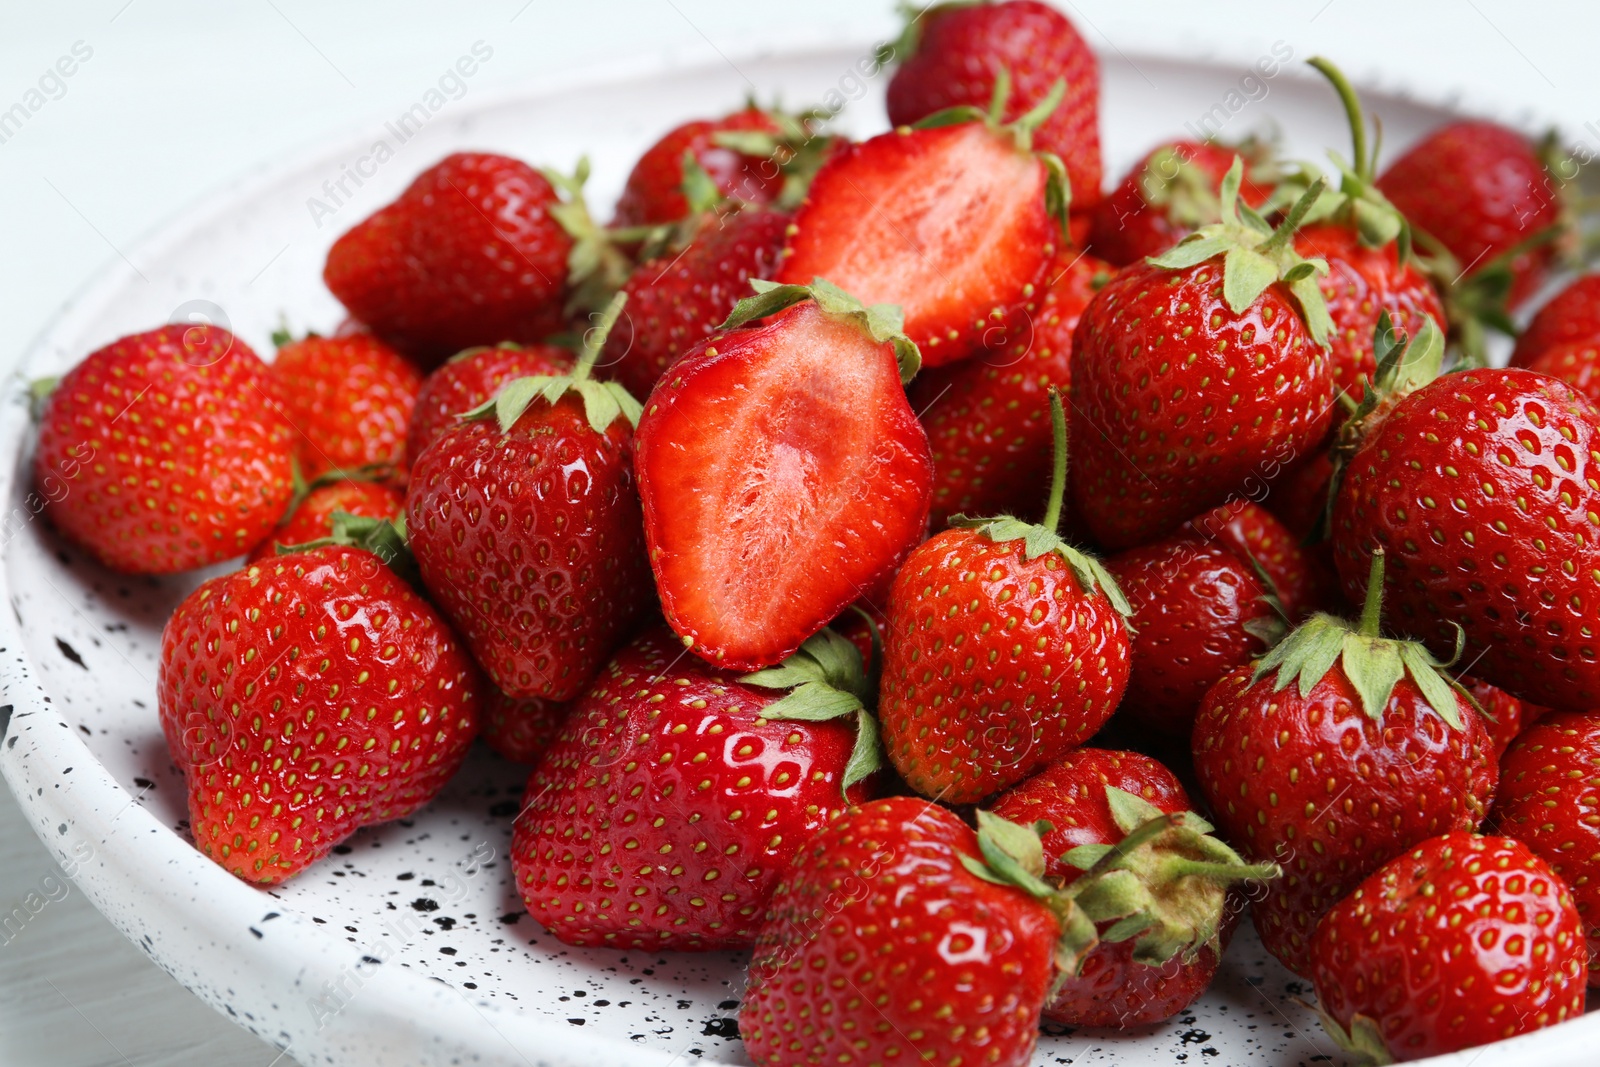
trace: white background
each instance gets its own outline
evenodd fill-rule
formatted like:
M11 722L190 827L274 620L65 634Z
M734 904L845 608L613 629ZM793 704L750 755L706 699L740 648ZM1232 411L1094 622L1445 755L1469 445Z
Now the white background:
M490 44L495 54L470 81L469 96L502 91L529 79L671 53L693 63L738 62L755 48L797 38L869 42L892 34L898 24L888 0L506 0L446 3L291 0L0 0L0 113L21 101L78 41L93 54L0 149L0 373L9 374L26 345L82 284L111 262L137 262L139 238L206 193L266 164L343 133L358 139L381 128L382 117L410 104L477 40ZM1600 146L1600 133L1581 128L1600 115L1593 56L1600 11L1589 3L1497 0L1231 2L1086 0L1062 4L1108 61L1135 62L1143 49L1256 54L1282 38L1302 57L1326 50L1366 84L1458 89L1469 105L1533 124L1561 114L1572 137ZM9 1067L158 1064L267 1067L277 1054L192 999L106 924L75 892L51 904L10 943L0 943L0 1066ZM0 915L16 906L53 868L0 789Z

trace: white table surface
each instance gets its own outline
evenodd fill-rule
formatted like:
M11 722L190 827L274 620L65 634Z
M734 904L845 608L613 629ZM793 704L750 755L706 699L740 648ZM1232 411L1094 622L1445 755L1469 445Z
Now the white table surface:
M0 373L9 373L24 348L68 297L108 262L133 256L140 237L200 196L263 162L340 133L379 128L383 114L410 103L477 40L495 49L467 90L476 94L512 87L527 78L669 51L697 62L730 62L758 43L782 43L789 25L862 42L891 34L897 24L887 0L510 0L463 3L285 0L0 0L0 114L22 101L63 55L90 53L19 128L0 141ZM1193 3L1189 0L1061 2L1109 62L1127 62L1144 41L1184 42L1200 59L1224 33L1258 52L1283 39L1302 57L1326 50L1355 77L1384 82L1404 63L1409 81L1463 87L1469 98L1535 118L1565 113L1570 134L1600 149L1600 96L1595 95L1592 52L1600 12L1588 3L1515 0L1318 0ZM20 818L11 795L0 789L0 917L32 900L38 911L14 938L0 935L0 1067L270 1066L279 1054L190 997L101 918L63 879ZM1574 101L1585 96L1594 107L1594 129Z

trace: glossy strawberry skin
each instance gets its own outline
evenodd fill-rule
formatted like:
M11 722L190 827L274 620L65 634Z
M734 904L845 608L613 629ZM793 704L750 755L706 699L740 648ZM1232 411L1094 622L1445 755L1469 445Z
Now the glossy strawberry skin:
M1376 871L1325 917L1314 942L1312 976L1321 1007L1346 1027L1358 1012L1373 1020L1393 1057L1403 1062L1485 1045L1582 1015L1584 1006L1583 934L1568 890L1544 862L1514 840L1454 832L1429 839Z
M460 765L476 733L484 680L453 633L433 609L373 555L361 549L330 547L287 556L209 580L182 602L163 630L158 692L161 722L171 753L188 778L191 826L197 847L243 880L272 885L304 869L361 827L408 816L434 797Z
M1458 678L1459 683L1478 703L1483 712L1483 722L1491 740L1492 749L1498 760L1521 733L1549 713L1549 709L1519 699L1501 689L1479 679L1463 675Z
M1600 409L1566 384L1525 370L1475 370L1448 375L1408 395L1363 443L1345 471L1332 522L1335 562L1348 595L1364 587L1372 545L1387 551L1385 600L1393 626L1426 640L1437 655L1453 655L1458 623L1468 640L1463 658L1474 674L1524 699L1570 711L1600 706L1600 643L1591 576L1600 566L1594 515L1600 515L1600 493L1591 487L1600 473L1593 451L1600 448Z
M1173 218L1166 208L1148 203L1144 189L1147 179L1171 182L1185 165L1207 180L1211 191L1217 192L1237 153L1228 146L1209 142L1177 141L1158 147L1144 157L1105 198L1096 203L1089 212L1090 228L1086 243L1093 254L1121 268L1166 251L1192 232L1193 227ZM1249 180L1248 172L1239 192L1244 203L1259 207L1271 193ZM1147 177L1147 169L1158 168ZM1173 173L1165 173L1162 168L1170 168Z
M514 762L536 764L559 733L571 705L535 697L516 699L496 690L489 693L484 702L482 736L486 744L501 756Z
M426 364L434 364L453 353L475 345L537 341L561 328L561 307L572 240L548 212L559 200L548 180L532 168L509 157L480 153L457 153L423 172L396 200L339 238L331 249L323 272L326 285L348 310L376 334Z
M960 105L988 109L1000 68L1006 68L1012 83L1004 117L1009 123L1042 101L1059 79L1066 82L1066 93L1060 105L1034 134L1035 147L1058 155L1066 166L1076 209L1088 208L1099 198L1102 182L1099 130L1099 70L1096 56L1067 17L1049 5L1031 0L1013 0L1003 3L933 9L922 15L915 30L918 38L911 55L897 57L902 62L887 87L887 105L891 126L908 126L937 111Z
M457 416L472 410L494 397L504 385L517 378L546 375L555 376L570 373L573 363L571 352L554 345L540 343L527 346L507 344L469 349L450 359L428 375L416 400L406 435L406 463L413 467L426 447L458 422Z
M907 560L892 585L879 711L884 752L913 790L948 803L970 803L1010 786L1089 739L1114 712L1128 681L1130 657L1128 630L1102 590L1085 593L1067 563L1054 551L1027 561L1022 540L998 543L973 530L951 529L922 544Z
M649 578L631 462L631 430L620 417L601 435L589 427L580 398L570 393L553 405L536 400L505 435L491 418L456 425L424 452L412 473L407 502L408 536L426 587L499 689L514 697L565 701L581 693L599 666L649 608Z
M252 564L270 560L277 556L277 546L301 545L331 536L333 515L342 511L356 516L378 519L396 519L404 512L405 498L402 492L390 485L376 482L341 481L313 489L305 498L264 541L253 549L248 558Z
M1516 839L1540 856L1570 888L1588 941L1587 986L1600 989L1600 715L1559 713L1541 719L1522 732L1501 760L1501 786L1494 811L1496 831Z
M608 337L602 360L605 375L623 384L639 400L648 397L657 380L687 350L716 331L738 301L751 295L750 279L772 277L786 236L789 217L785 212L748 208L708 220L685 250L672 249L639 265L622 288L629 298L625 310Z
M1553 344L1525 364L1526 369L1556 378L1570 385L1590 400L1600 406L1600 336L1596 340Z
M34 485L56 529L108 567L129 574L165 574L198 568L244 554L271 531L291 498L291 427L279 411L267 367L244 343L220 328L171 325L123 338L90 354L63 376L43 407L33 462Z
M609 661L569 715L529 781L511 845L518 887L532 916L565 943L623 948L704 950L748 946L759 931L764 906L790 859L809 837L848 806L840 785L854 744L854 721L790 722L763 720L759 712L782 696L784 691L751 687L685 653L674 635L659 626L641 635ZM851 800L865 799L866 783L852 787Z
M331 468L350 470L377 464L404 467L406 431L424 378L419 370L397 351L371 335L357 334L345 337L311 337L282 346L268 371L277 384L282 410L296 431L295 452L303 477L310 481Z
M1286 466L1322 442L1331 420L1331 380L1329 355L1314 342L1282 283L1270 286L1246 312L1236 316L1223 300L1221 260L1215 258L1191 268L1170 271L1143 263L1122 270L1094 297L1079 323L1073 352L1072 491L1075 509L1097 542L1112 550L1152 541L1190 517L1264 482L1265 472Z
M960 858L979 856L976 835L954 814L919 798L895 797L848 810L803 845L773 893L753 959L738 1023L747 1054L760 1067L792 1067L823 1063L950 1062L1022 1067L1030 1062L1053 970L1052 952L1060 928L1050 910L1019 890L982 881L963 866Z
M1526 137L1506 127L1483 121L1460 121L1434 131L1396 160L1378 178L1377 187L1413 225L1430 234L1447 248L1468 276L1523 241L1557 224L1561 210L1555 184ZM1537 289L1553 259L1554 245L1549 243L1518 255L1511 265L1513 279L1509 303L1514 306Z
M836 151L817 173L796 215L774 280L805 285L820 275L867 304L888 303L903 307L906 334L918 344L925 367L941 366L974 354L992 327L1005 327L1032 297L1062 241L1059 223L1049 215L1046 204L1047 170L1042 160L1018 149L1010 136L975 122L923 130L901 128Z
M1190 521L1184 528L1226 548L1246 562L1254 561L1269 579L1289 622L1296 622L1318 610L1326 610L1334 593L1336 579L1329 564L1300 543L1303 535L1296 535L1266 508L1247 499L1232 501Z
M751 132L777 135L782 131L772 118L757 108L747 108L716 120L695 120L676 127L651 146L635 164L616 206L615 226L652 225L677 221L689 215L689 205L681 189L683 179L682 158L689 151L725 196L756 205L771 203L782 190L784 178L776 161L764 157L744 155L714 142L718 132Z
M1552 346L1572 342L1600 342L1600 274L1585 274L1573 280L1538 311L1518 338L1509 364L1515 367L1531 367L1534 360Z
M808 301L776 315L765 326L714 336L689 351L652 393L639 427L636 459L652 568L665 617L699 656L730 669L752 670L777 663L860 596L878 587L919 541L925 529L931 478L926 437L906 401L891 346L874 342L853 323L832 319Z
M931 528L942 529L952 515L982 516L1008 514L1034 519L1042 513L1049 486L1051 462L1051 433L1047 389L1052 385L1069 393L1073 330L1094 292L1110 277L1111 268L1099 260L1077 253L1062 253L1050 268L1040 294L1012 329L996 328L985 349L969 360L920 374L911 387L912 404L929 436L934 470Z

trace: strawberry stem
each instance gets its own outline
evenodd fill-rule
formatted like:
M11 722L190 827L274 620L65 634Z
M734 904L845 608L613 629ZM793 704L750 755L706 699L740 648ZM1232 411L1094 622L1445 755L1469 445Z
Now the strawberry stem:
M1057 532L1062 509L1067 469L1067 441L1065 415L1059 391L1055 386L1050 386L1049 393L1053 448L1053 461L1051 487L1045 514L1041 525L1052 533Z
M1362 637L1375 638L1380 636L1380 628L1385 562L1385 554L1382 548L1376 548L1373 553L1369 573L1366 594L1358 631Z
M1290 209L1283 220L1268 239L1255 250L1264 255L1270 255L1279 249L1287 247L1299 227L1301 222L1322 195L1326 185L1326 178L1319 177L1305 191Z
M581 382L589 379L593 367L603 349L610 332L620 315L627 300L626 292L618 291L612 297L604 309L598 313L595 325L584 332L579 358L571 374L573 382Z
M1369 158L1366 138L1365 119L1358 95L1338 67L1325 58L1318 56L1307 60L1308 64L1327 78L1339 96L1347 116L1352 138L1353 166L1355 175L1364 183L1370 183L1375 175L1376 151Z

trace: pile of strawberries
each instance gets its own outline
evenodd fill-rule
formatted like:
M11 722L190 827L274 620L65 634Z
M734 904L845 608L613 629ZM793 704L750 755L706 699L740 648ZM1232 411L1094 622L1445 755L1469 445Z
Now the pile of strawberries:
M1217 143L1162 145L1102 196L1096 60L1064 15L1033 0L936 6L884 52L892 130L856 143L824 133L817 117L751 108L673 129L639 159L609 226L590 215L582 181L487 152L450 155L333 245L323 277L352 317L332 335L284 341L270 365L223 329L166 325L90 353L42 399L35 475L64 483L47 512L61 534L119 572L163 575L248 558L197 587L165 625L160 722L188 782L194 844L239 878L269 886L304 870L361 827L407 815L439 793L476 738L533 769L512 840L516 881L531 915L566 944L652 951L754 948L739 1028L757 1064L1027 1064L1042 1020L1129 1029L1172 1017L1206 989L1245 904L1267 950L1313 984L1327 1030L1351 1055L1387 1063L1486 1043L1579 1016L1600 968L1600 429L1600 278L1581 278L1538 312L1506 370L1484 364L1484 338L1545 283L1574 242L1556 170L1522 134L1480 121L1441 128L1380 172L1359 100L1334 66L1316 59L1349 116L1353 146L1327 170Z

